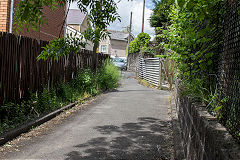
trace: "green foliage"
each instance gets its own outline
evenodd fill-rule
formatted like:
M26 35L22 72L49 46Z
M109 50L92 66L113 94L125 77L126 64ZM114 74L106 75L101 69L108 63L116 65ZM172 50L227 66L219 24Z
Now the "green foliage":
M199 76L207 78L207 74L205 77L200 74L203 73L210 73L214 71L214 67L213 62L216 58L216 54L218 51L218 46L221 45L221 38L222 36L218 26L219 20L218 16L223 12L222 9L216 10L217 5L221 2L220 0L210 1L205 0L203 1L177 1L178 3L171 6L171 12L169 13L170 21L170 25L166 29L158 27L157 30L160 30L162 34L157 36L166 39L166 41L161 43L164 49L174 51L168 56L173 57L177 60L178 67L186 77L194 77L198 78Z
M222 117L222 115L221 110L223 105L227 102L228 102L229 98L228 96L223 96L222 91L215 86L209 90L208 88L205 88L205 83L203 80L199 79L193 79L191 80L187 79L183 79L179 86L180 90L180 96L186 96L190 97L193 102L197 102L200 103L205 106L212 115L217 116L220 120Z
M14 26L18 28L20 30L22 30L22 28L26 27L29 32L30 29L37 30L38 30L40 26L46 22L45 16L43 16L43 6L47 6L51 9L53 10L57 8L57 6L61 6L63 7L66 2L66 0L23 0L19 1L16 8L14 12Z
M91 88L92 89L96 87L94 74L93 73L90 69L85 69L83 70L79 70L76 78L74 82L73 83L74 88L78 90L78 91L91 92Z
M88 21L88 29L83 33L85 38L88 40L92 41L94 44L98 45L98 44L101 39L105 39L108 35L109 36L108 32L106 32L106 28L112 23L117 20L121 21L119 14L117 12L117 5L114 0L103 0L99 1L93 0L88 0L88 1L85 6L85 8L87 7L89 8ZM82 8L81 4L84 3L79 0L78 3L79 9L84 8L84 5Z
M83 34L82 38L77 38L71 35L65 38L60 38L52 40L44 49L42 53L38 56L38 60L41 59L45 60L49 58L53 58L57 61L61 56L73 53L71 54L78 52L81 46L85 46L87 44L83 40L83 35L86 40L91 40L97 47L100 40L106 38L107 34L105 31L108 25L116 20L120 21L120 17L117 11L117 5L114 0L83 0L85 1L79 0L69 0L71 1L63 0L29 0L25 1L20 1L16 10L15 11L14 21L14 25L18 30L22 30L25 26L29 32L30 29L38 30L42 24L47 22L44 16L43 11L44 6L50 7L52 10L56 9L59 5L62 7L67 3L76 2L80 10L86 13L89 11L88 16L88 28ZM94 47L94 52L96 52L96 47Z
M99 84L99 86L103 89L117 88L118 87L118 83L120 76L119 69L109 60L108 60L104 62L102 67L99 71L99 72L97 76L97 80Z
M99 1L93 0L69 0L71 1L65 0L25 0L19 2L17 7L16 7L14 19L15 24L14 26L21 30L23 27L27 27L28 30L33 29L37 30L42 24L47 23L46 19L43 15L43 10L44 6L48 7L54 11L54 9L55 9L59 6L63 7L66 3L77 2L79 9L86 13L88 11L87 8L89 9L89 18L93 25L98 23L98 27L102 29L106 29L107 24L108 25L115 20L120 18L116 10L117 10L117 6L114 0L103 0Z
M153 9L153 13L150 18L150 25L153 27L162 27L166 26L170 19L169 15L170 9L171 4L175 1L173 0L153 0L154 4L155 4L155 8Z
M63 38L54 39L49 42L49 44L44 47L43 48L42 46L43 50L39 56L36 58L39 60L44 59L42 60L46 60L50 58L54 58L53 59L58 61L58 59L62 56L67 55L70 53L75 54L79 52L81 48L86 46L86 42L84 42L84 40L83 36L79 38L80 37L76 37L76 32L75 35L72 35L72 33L70 34L68 34L67 37Z
M200 79L195 79L191 80L185 79L179 84L181 84L180 89L181 87L181 92L180 92L182 96L187 96L191 97L194 102L205 103L205 106L208 102L206 95L209 95L209 91L204 87L204 82Z
M138 34L137 38L136 38L130 43L128 47L129 47L129 53L134 53L138 52L144 47L148 47L149 43L149 42L151 38L147 33L141 32L143 33Z
M209 99L208 94L209 96L209 92L204 86L204 82L200 79L195 79L191 80L187 79L184 79L180 84L179 89L180 87L180 96L186 96L190 97L193 102L203 103L203 105L207 105L209 103Z
M144 79L140 79L139 77L138 82L138 83L142 84L144 86L151 88L155 88L157 87L152 84L148 82Z
M62 83L58 86L53 88L48 89L45 87L42 92L38 92L30 94L31 95L28 99L23 101L20 103L10 103L0 106L0 134L9 130L28 121L50 112L58 108L71 102L79 101L83 98L90 95L99 93L103 90L114 88L118 87L118 83L120 76L118 68L113 65L108 59L103 64L103 65L96 74L89 69L80 69L77 74L75 78L71 81Z
M87 7L89 7L89 19L93 26L91 27L95 28L99 28L101 30L102 30L106 29L108 25L118 19L120 22L120 17L117 12L117 5L114 0L87 0L90 1L88 5L85 5L85 9ZM78 4L83 2L79 0L78 3ZM78 7L81 8L81 6Z
M101 39L106 39L109 35L109 33L104 29L98 28L98 27L94 29L89 25L89 26L83 33L84 37L88 40L89 40L95 44L98 44Z
M165 54L158 57L170 59L175 61L176 70L180 79L182 79L187 82L185 85L190 85L190 87L186 86L189 90L189 94L191 93L194 99L204 102L206 102L206 99L212 99L206 96L211 95L211 88L213 84L209 84L208 82L209 75L216 72L216 67L214 62L218 59L219 48L222 44L223 35L221 31L221 16L218 16L223 13L223 9L221 7L222 0L216 0L212 1L208 0L194 1L177 0L169 7L167 15L169 19L167 25L160 27L156 27L157 39L160 40L159 46L165 50Z
M148 47L144 46L145 47L142 47L141 53L144 55L148 55L154 57L155 53L156 53L156 49L152 47Z

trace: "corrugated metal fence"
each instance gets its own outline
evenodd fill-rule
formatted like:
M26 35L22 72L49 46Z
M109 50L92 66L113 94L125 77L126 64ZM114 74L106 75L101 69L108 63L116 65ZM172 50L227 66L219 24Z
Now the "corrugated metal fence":
M139 78L143 79L152 84L156 86L161 87L162 83L162 66L161 59L159 58L140 58L139 61L138 74Z
M11 102L15 102L23 98L28 96L30 92L42 91L44 86L54 86L58 85L62 81L69 81L73 78L76 73L78 68L86 67L91 68L93 67L93 54L91 51L83 50L77 54L74 55L72 54L61 58L57 61L52 60L42 61L43 60L37 61L36 58L40 53L42 49L48 42L46 41L41 41L39 42L35 39L27 38L29 37L16 36L12 34L4 33L0 32L0 104ZM98 61L99 67L104 59L109 58L109 55L103 54L98 54Z

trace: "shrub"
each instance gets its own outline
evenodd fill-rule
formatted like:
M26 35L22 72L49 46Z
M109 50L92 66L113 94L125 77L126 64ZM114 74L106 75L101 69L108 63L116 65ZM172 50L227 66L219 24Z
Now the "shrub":
M99 84L100 88L104 90L118 87L118 83L120 76L119 70L110 60L106 60L103 64L98 73L97 78L97 83Z
M93 72L89 69L85 69L83 70L79 70L73 84L75 89L76 88L79 91L90 92L91 90L91 89L95 88L95 78Z
M141 32L143 33L138 34L137 38L132 41L129 45L128 48L129 46L129 52L127 53L134 53L138 52L144 47L148 47L149 43L149 42L151 38L147 33Z
M80 69L77 73L76 77L70 82L61 83L58 87L48 89L48 87L44 88L42 92L31 93L29 99L18 103L10 103L0 106L0 134L9 130L15 127L39 116L50 112L61 107L62 105L79 100L80 100L89 96L92 94L97 94L103 90L117 87L120 76L118 68L113 65L114 64L107 59L99 70L96 75L89 69Z

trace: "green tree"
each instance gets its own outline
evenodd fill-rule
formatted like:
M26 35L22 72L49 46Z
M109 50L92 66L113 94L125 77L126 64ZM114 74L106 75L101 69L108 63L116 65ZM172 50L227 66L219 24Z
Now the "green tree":
M143 33L138 34L137 38L134 39L129 45L129 53L134 53L138 52L144 47L148 47L151 37L146 33L142 32Z
M166 25L169 21L170 20L169 15L171 3L172 5L174 1L172 0L153 0L153 2L155 6L153 10L153 13L150 18L150 25L153 27L162 27Z
M77 2L79 9L86 13L89 8L89 17L88 21L89 27L85 33L83 34L86 39L91 40L94 44L94 52L96 53L97 48L99 41L107 36L106 32L104 32L108 25L116 20L120 20L120 17L117 12L117 6L114 0L23 0L18 3L18 6L15 12L15 25L21 30L24 26L28 29L35 29L39 28L42 24L46 23L46 19L43 15L43 11L42 10L43 6L47 6L53 10L59 6L62 6L67 3ZM83 38L77 39L72 38L71 36L66 39L60 39L54 40L45 48L43 53L37 58L42 59L53 58L57 60L60 56L71 53L64 50L63 52L63 48L73 48L73 51L76 52L78 51L76 44L80 45L85 44L77 41L82 41ZM94 54L94 62L97 62L96 58L96 54ZM96 63L95 66L96 69Z
M18 5L15 11L15 15L14 18L15 26L19 29L23 29L21 28L25 27L29 30L30 29L35 29L39 28L42 24L46 23L46 19L43 15L43 10L41 9L45 6L46 6L53 10L57 8L59 6L63 6L68 3L69 5L73 2L77 2L77 4L80 10L86 13L87 12L87 8L89 8L89 12L90 20L92 23L97 24L100 28L104 28L119 17L117 12L116 9L117 8L116 3L112 0L58 0L22 0L16 5Z
M213 62L217 57L219 47L222 43L221 38L222 40L221 24L219 15L221 15L223 11L220 4L224 1L220 0L214 0L190 1L178 0L171 8L169 15L170 21L170 25L165 28L157 28L162 34L157 36L159 36L167 40L167 41L160 43L166 50L171 50L171 56L178 60L179 69L184 72L184 76L191 78L195 77L198 78L208 77L207 73L208 74L214 72L214 66Z

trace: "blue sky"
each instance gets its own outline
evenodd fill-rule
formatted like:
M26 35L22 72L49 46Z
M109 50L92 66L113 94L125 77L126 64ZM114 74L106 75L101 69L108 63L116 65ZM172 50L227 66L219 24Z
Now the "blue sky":
M153 9L154 7L154 2L153 4L152 0L146 0L145 4L146 2L146 7L150 9Z

